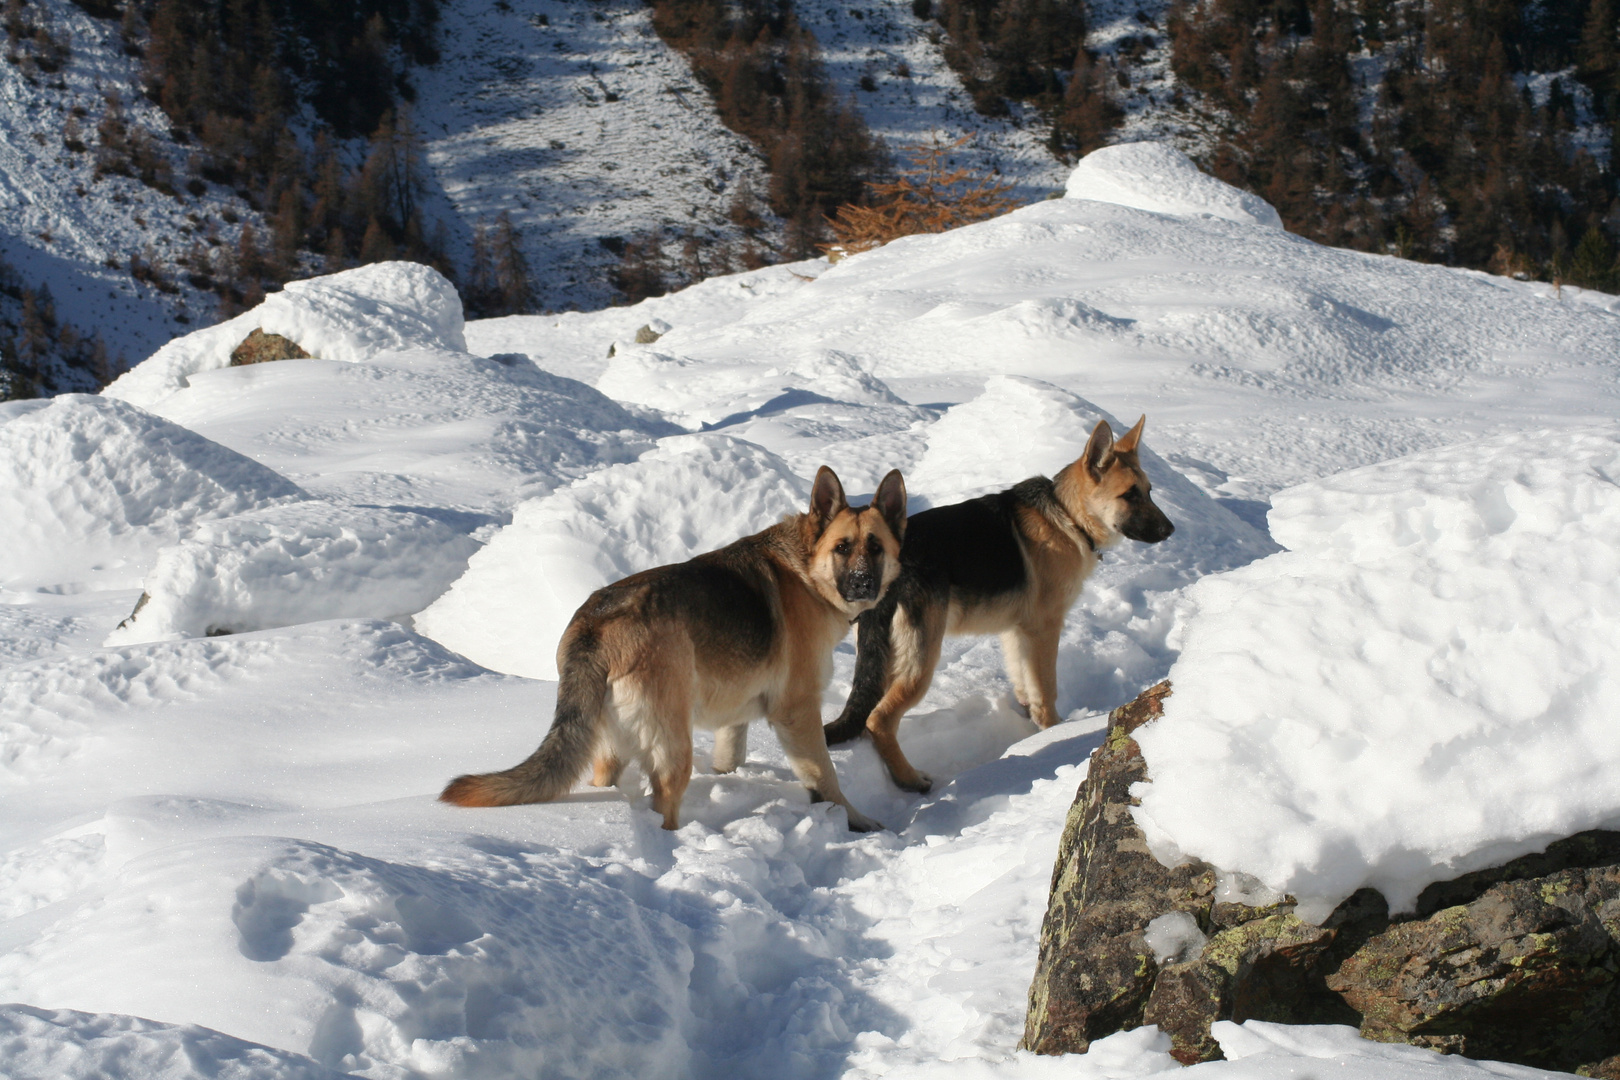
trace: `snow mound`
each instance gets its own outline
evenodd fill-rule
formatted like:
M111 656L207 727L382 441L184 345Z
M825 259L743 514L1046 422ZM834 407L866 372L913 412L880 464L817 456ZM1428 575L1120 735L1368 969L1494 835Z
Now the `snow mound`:
M18 964L19 953L0 960L0 983L56 983L56 994L116 1007L137 983L152 1004L274 1046L293 1047L329 1068L375 1075L495 1078L532 1075L678 1077L689 1055L683 1037L692 954L675 924L660 912L645 910L611 880L598 881L585 860L508 850L441 868L403 864L311 842L247 836L174 844L125 863L109 893L84 912L76 934L56 936L31 949L55 977L42 980ZM207 991L194 976L199 967L228 970L226 985ZM183 936L168 930L181 918L189 927ZM167 919L153 919L154 904L168 910Z
M194 432L121 401L86 395L64 395L0 425L0 582L12 587L74 585L92 582L107 589L137 585L158 547L174 542L194 524L307 497L287 478Z
M289 338L314 358L361 363L382 352L422 349L465 352L461 300L450 282L431 267L409 262L385 262L287 284L256 307L231 320L171 341L110 385L103 393L148 407L188 385L188 378L196 373L229 366L230 353L255 329Z
M1280 230L1284 227L1276 210L1263 199L1204 174L1191 159L1165 142L1136 142L1100 148L1080 160L1067 182L1065 197L1109 203L1180 217L1208 216Z
M1408 911L1425 885L1539 850L1554 839L1620 820L1620 554L1620 427L1521 434L1419 454L1290 489L1275 496L1271 530L1291 550L1195 585L1165 716L1138 736L1153 780L1141 786L1137 817L1162 861L1194 855L1299 898L1301 916L1318 921L1362 885L1379 889L1395 911Z
M336 1080L342 1076L307 1057L245 1041L196 1025L166 1024L127 1015L39 1009L23 1005L4 1005L0 1007L0 1054L8 1080L106 1080L113 1077L138 1077L144 1080Z
M736 364L700 363L665 352L615 343L615 353L596 383L597 389L617 400L653 407L685 427L722 426L766 408L819 401L864 405L903 405L885 384L864 370L852 355L834 350L821 350L789 363L762 365L753 361Z
M558 640L574 612L595 589L641 570L688 559L765 528L807 506L809 485L778 457L749 443L716 434L669 437L635 462L611 466L549 496L519 505L509 525L471 558L466 574L438 601L415 617L416 629L492 669L542 679L557 679L554 654Z
M426 607L460 577L478 544L473 538L422 514L361 507L344 507L312 500L219 521L205 522L178 544L162 548L144 582L145 596L134 614L105 641L108 646L265 629L336 618L403 618Z

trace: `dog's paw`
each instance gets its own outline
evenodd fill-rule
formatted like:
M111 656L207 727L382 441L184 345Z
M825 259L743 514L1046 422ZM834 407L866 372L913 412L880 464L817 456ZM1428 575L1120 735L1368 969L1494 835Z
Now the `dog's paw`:
M882 831L886 828L879 822L863 814L852 807L845 806L850 831L862 833Z
M930 791L933 783L932 778L920 771L916 771L912 780L895 779L895 784L903 790L919 794L925 794Z

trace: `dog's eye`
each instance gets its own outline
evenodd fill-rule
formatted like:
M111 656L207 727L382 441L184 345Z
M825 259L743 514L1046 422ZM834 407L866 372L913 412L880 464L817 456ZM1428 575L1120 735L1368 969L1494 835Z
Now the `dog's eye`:
M851 541L846 537L835 546L834 551L837 555L844 556L849 554L853 546Z
M1122 497L1131 502L1139 502L1142 498L1142 494L1139 488L1132 487L1123 493Z

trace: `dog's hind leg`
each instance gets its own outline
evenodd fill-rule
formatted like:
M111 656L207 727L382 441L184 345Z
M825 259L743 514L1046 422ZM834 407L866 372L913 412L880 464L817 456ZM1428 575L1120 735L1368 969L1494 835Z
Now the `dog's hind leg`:
M692 774L692 710L695 697L694 665L688 648L672 647L656 666L650 662L642 669L636 690L636 711L630 722L640 746L640 760L652 787L652 808L663 817L663 828L670 830L678 829L680 804Z
M590 784L595 787L610 787L617 784L623 769L623 762L610 750L604 750L599 752L593 763L593 771Z
M905 790L924 794L931 788L931 778L915 769L899 748L897 733L901 718L926 695L939 659L944 633L946 611L943 606L926 607L918 610L903 605L896 613L893 623L890 661L891 679L885 694L867 718L867 727L875 747L896 785Z
M724 774L733 772L746 760L748 723L743 723L720 729L715 733L713 757L713 767L715 772Z

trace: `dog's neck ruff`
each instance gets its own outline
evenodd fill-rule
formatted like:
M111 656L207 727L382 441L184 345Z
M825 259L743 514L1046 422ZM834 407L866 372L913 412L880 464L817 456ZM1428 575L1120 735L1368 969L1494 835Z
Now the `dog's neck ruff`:
M1098 544L1090 532L1075 517L1059 496L1053 500L1060 510L1063 518L1057 523L1059 528L1075 543L1077 548L1081 546L1081 540L1087 549L1094 553L1098 550Z

